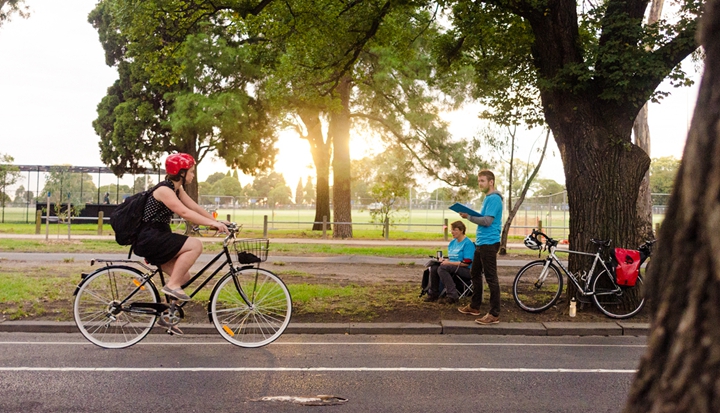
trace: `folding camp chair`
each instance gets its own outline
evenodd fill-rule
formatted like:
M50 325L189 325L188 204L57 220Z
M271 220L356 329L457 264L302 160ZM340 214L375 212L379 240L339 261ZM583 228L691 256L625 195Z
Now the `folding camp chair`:
M465 297L469 297L473 295L474 291L472 281L470 277L466 278L463 277L458 274L453 274L453 279L459 294L459 298L461 299Z
M453 274L452 276L455 283L456 288L459 294L459 299L472 296L474 292L474 287L471 279L469 274L467 278L463 277L458 274ZM441 280L440 283L440 297L446 296L446 289ZM480 293L482 295L482 289Z

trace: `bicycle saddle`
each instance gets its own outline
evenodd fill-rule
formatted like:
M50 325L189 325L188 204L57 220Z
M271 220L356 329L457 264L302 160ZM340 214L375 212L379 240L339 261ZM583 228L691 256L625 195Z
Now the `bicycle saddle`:
M591 242L592 242L597 245L602 246L609 247L611 243L611 241L610 239L606 240L600 240L592 238L591 237Z

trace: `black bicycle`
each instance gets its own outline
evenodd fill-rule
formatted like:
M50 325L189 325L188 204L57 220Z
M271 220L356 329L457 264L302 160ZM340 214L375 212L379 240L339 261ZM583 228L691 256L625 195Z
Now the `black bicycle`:
M285 284L277 275L260 267L260 263L266 261L269 248L269 239L235 239L239 227L232 222L228 227L229 233L223 242L223 249L182 287L187 288L218 262L222 263L189 294L192 298L218 274L227 268L212 290L207 308L209 318L223 338L237 346L251 348L267 345L281 336L290 322L292 310L291 296ZM168 333L172 335L172 327L183 319L185 302L177 304L168 296L162 302L154 278L158 276L161 286L165 284L165 277L160 267L153 268L140 261L130 260L98 260L91 260L91 265L102 262L106 265L89 274L84 274L74 293L74 319L80 331L90 342L104 348L126 348L142 340L151 330L160 316L168 329Z

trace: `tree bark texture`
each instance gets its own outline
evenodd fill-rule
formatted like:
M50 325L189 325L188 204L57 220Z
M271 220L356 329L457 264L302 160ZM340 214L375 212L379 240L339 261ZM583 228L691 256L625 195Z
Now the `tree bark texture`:
M635 229L637 198L640 183L650 164L648 155L631 142L632 125L639 109L630 102L607 101L601 98L606 79L598 79L582 90L574 91L558 86L541 87L540 94L546 121L551 129L561 154L564 165L570 216L570 247L575 250L596 251L589 239L612 239L615 247L638 247ZM583 64L582 52L578 46L580 44L576 3L568 0L555 0L549 3L546 12L538 13L533 10L520 14L527 18L536 37L532 52L539 75L542 79L556 79L567 65ZM569 258L570 270L576 271L583 267L584 258L574 253ZM632 10L641 16L642 11Z
M665 219L659 235L659 240L647 278L647 295L652 305L651 332L648 341L648 348L640 363L639 371L632 385L625 412L720 412L720 278L720 146L720 31L720 0L708 0L699 30L699 38L706 51L705 67L694 115L685 150Z
M302 137L309 142L312 156L316 171L316 208L314 222L312 230L320 232L323 228L322 222L324 217L331 222L329 179L330 159L332 155L332 141L330 135L326 141L323 136L322 125L318 110L301 109L298 112L307 132L307 134Z
M642 149L629 143L632 120L628 121L625 128L626 134L622 136L621 129L612 129L618 122L612 122L607 117L607 112L590 103L567 99L563 102L551 103L556 110L548 110L547 120L554 133L564 164L569 207L570 239L571 249L592 252L596 251L590 239L612 239L614 247L637 247L634 221L636 216L637 194L642 179L649 166L650 159ZM586 266L582 256L573 253L569 258L570 270L575 271Z
M337 91L339 95L341 106L340 110L331 114L330 131L333 137L333 206L335 221L342 224L335 224L332 237L344 239L352 238L351 191L350 150L349 146L350 134L350 95L352 84L349 76L344 76L338 85Z

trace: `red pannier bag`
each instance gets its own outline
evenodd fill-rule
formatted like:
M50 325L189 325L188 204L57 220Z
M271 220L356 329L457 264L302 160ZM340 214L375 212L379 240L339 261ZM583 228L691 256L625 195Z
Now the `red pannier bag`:
M636 284L639 272L641 261L640 256L640 252L636 250L617 248L614 251L613 261L615 266L616 282L619 286L632 287Z

